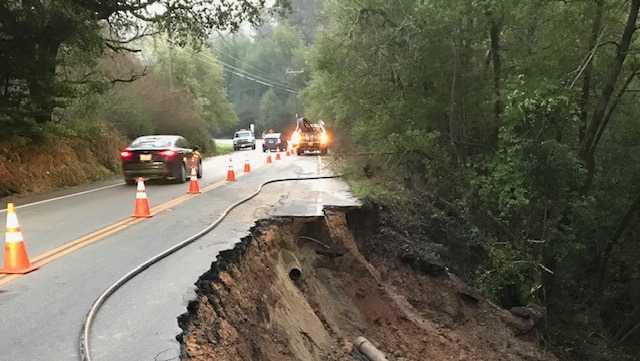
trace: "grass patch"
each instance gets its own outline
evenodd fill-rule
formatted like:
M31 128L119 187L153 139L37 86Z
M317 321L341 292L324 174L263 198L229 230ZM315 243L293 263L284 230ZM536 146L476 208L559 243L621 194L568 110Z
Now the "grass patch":
M215 155L223 155L231 153L235 150L233 150L233 145L231 144L218 144L217 142L216 146L216 150Z

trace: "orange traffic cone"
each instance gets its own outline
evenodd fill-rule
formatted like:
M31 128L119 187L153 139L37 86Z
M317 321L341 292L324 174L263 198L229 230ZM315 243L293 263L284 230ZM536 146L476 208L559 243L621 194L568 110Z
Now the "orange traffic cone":
M198 183L196 168L192 166L188 192L188 194L198 194L202 192L200 192L199 181Z
M33 266L29 260L23 238L15 211L15 207L13 203L9 203L7 207L6 229L4 249L4 266L0 272L6 274L25 274L34 270L38 267Z
M267 162L267 164L271 164L272 162L272 160L270 152L269 152L267 156L266 164Z
M281 160L280 152L278 151L276 154L276 155L275 159L277 160Z
M245 158L244 169L244 173L249 173L251 172L251 168L250 163L248 159L249 158Z
M151 217L149 202L146 192L143 178L138 178L135 206L133 217L140 218L147 218Z
M232 158L229 158L229 167L226 180L229 181L236 181L235 171L234 171L232 162Z

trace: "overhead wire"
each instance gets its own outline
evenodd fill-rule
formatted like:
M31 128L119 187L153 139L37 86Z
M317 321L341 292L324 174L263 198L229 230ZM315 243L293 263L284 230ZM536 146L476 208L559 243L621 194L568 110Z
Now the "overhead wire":
M227 40L223 34L218 31L219 39L222 43L219 48L216 43L211 42L209 45L216 50L224 55L237 61L245 64L261 73L265 74L269 74L269 72L261 68L246 61L243 61L233 56L228 53L225 53L224 49L233 47L233 45Z
M265 86L280 90L285 91L289 93L297 95L298 91L287 86L281 84L271 79L260 76L220 60L210 55L205 54L201 53L197 53L196 56L209 61L222 65L225 70L230 73L245 79L250 80Z
M268 77L269 73L270 72L254 65L247 61L239 58L226 52L223 47L219 47L213 44L208 45L215 51L216 55L221 55L228 58L240 63L245 66L253 69L252 71L260 75Z

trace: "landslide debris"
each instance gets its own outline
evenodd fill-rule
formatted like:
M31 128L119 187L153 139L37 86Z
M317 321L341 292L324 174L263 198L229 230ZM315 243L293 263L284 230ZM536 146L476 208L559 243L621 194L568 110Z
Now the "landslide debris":
M504 361L508 360L551 361L556 359L538 348L535 342L535 329L530 318L516 316L493 305L436 262L426 262L423 257L391 256L383 262L368 260L361 247L386 247L395 240L372 236L379 230L359 231L357 239L351 230L357 222L366 223L367 218L360 210L357 218L348 215L353 209L326 209L325 217L283 218L260 221L234 249L222 252L209 270L197 280L197 298L188 304L188 312L179 317L179 324L183 331L177 338L181 343L181 359L194 361L287 360L367 360L352 347L357 336L364 336L378 347L391 361L447 360ZM388 243L376 245L372 240Z

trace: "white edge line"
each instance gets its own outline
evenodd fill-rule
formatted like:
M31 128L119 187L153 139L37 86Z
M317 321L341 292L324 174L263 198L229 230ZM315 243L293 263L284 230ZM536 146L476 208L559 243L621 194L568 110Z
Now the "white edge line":
M68 198L74 197L91 193L107 189L114 188L126 184L123 182L115 184L101 187L79 192L57 197L52 198L30 203L17 206L16 205L16 209L19 209L34 206L51 202ZM6 208L0 210L0 213L6 212Z
M25 208L55 201L87 194L103 190L117 187L126 184L123 182L115 184L101 187L84 191L61 196L21 205L14 207L17 209ZM215 158L216 157L209 157L203 160L206 161ZM6 208L0 209L0 213L6 212ZM231 156L234 154L232 153L229 155ZM222 155L223 157L227 155Z

